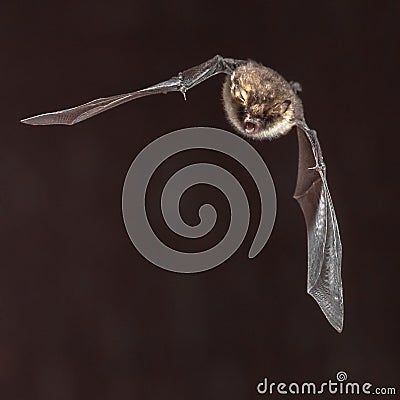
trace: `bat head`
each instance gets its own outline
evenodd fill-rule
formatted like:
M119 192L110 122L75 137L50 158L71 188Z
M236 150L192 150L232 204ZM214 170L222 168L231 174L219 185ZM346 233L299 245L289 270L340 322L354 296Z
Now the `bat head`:
M245 136L255 139L273 139L290 131L296 121L299 99L293 91L289 83L284 80L279 74L268 68L253 62L249 62L237 68L231 75L226 78L223 88L223 99L225 111L228 119L238 132Z

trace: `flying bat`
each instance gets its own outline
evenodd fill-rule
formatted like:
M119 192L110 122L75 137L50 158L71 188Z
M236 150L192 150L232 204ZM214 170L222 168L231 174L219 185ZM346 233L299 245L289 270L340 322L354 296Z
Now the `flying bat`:
M213 76L221 73L226 74L222 92L225 113L232 126L243 136L253 139L274 139L286 134L296 126L299 146L299 158L297 184L294 197L299 203L306 220L308 244L308 268L307 291L316 301L332 326L339 332L343 330L344 310L341 271L342 249L337 220L326 177L326 169L316 131L309 128L305 120L302 103L298 95L301 88L297 82L288 82L277 72L254 61L225 58L217 55L208 61L179 73L168 80L138 91L94 100L79 106L60 111L47 113L25 119L20 122L32 125L47 125L58 124L73 125L124 103L144 96L174 92L181 92L186 100L186 91Z

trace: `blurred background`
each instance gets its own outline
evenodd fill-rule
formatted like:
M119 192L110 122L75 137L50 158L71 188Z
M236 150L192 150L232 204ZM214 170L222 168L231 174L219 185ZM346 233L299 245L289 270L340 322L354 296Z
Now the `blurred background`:
M275 1L211 3L116 1L5 2L0 17L1 70L0 225L2 256L0 266L0 399L193 399L257 399L256 385L265 377L274 382L329 381L342 369L350 381L400 389L398 369L400 354L398 223L398 154L399 32L400 2L392 1L279 2ZM185 164L206 161L219 163L236 175L248 192L252 209L251 227L242 246L230 260L211 271L190 275L172 273L153 266L137 252L126 233L121 212L121 191L128 168L141 149L161 135L184 127L209 126L230 130L221 105L222 74L189 91L186 103L179 94L147 97L127 104L75 126L30 127L19 123L20 119L36 114L74 106L95 98L132 91L166 79L217 54L242 59L252 58L279 71L287 79L301 82L307 123L318 131L328 170L328 177L342 236L345 327L340 335L327 322L314 300L306 294L307 249L305 224L299 207L293 197L297 173L297 139L294 132L276 141L252 143L268 165L276 187L278 202L276 223L267 246L253 261L246 257L258 225L259 202L252 180L235 164L208 151L189 151L165 163L150 184L148 202L152 222L165 242L182 249L202 249L222 238L230 220L227 201L216 189L200 186L183 195L181 209L186 222L197 223L197 208L206 201L216 205L220 218L212 234L198 242L174 238L162 220L159 203L160 185Z

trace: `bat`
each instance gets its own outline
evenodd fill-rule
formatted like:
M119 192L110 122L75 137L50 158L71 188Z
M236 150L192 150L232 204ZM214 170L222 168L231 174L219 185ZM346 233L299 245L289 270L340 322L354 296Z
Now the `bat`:
M274 139L286 134L296 126L299 146L298 176L294 197L298 202L303 212L307 228L308 258L307 293L313 297L332 326L339 332L343 330L344 311L341 272L342 248L337 220L327 181L325 164L316 131L309 128L305 120L302 103L298 95L301 90L300 84L296 82L288 82L277 72L251 60L239 60L216 55L208 61L179 73L170 79L138 91L94 100L79 106L60 111L42 114L25 119L20 122L32 125L49 125L58 124L73 125L124 103L144 96L174 92L181 92L185 98L188 90L215 75L221 73L226 75L222 92L223 103L227 118L238 133L252 139Z

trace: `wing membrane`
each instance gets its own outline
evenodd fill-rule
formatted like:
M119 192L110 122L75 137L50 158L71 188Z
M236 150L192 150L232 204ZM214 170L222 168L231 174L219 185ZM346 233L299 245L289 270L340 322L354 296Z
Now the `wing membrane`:
M308 136L303 129L298 128L299 153L299 161L298 178L294 197L299 203L304 215L307 227L308 249L308 268L307 291L316 301L332 326L340 333L343 328L344 311L343 300L341 270L342 249L335 211L328 187L325 170L309 169L315 166L317 159L318 149L313 147L313 141L308 140Z

